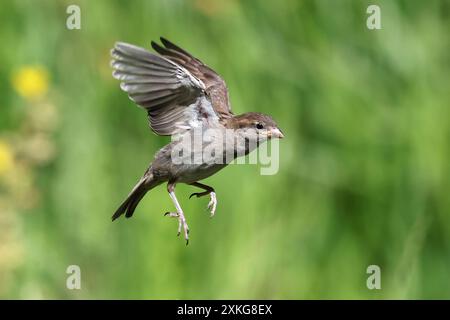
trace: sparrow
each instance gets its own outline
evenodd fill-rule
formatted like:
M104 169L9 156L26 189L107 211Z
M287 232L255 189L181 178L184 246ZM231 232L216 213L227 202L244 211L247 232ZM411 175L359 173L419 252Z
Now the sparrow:
M268 115L255 112L250 112L235 116L231 109L227 87L223 79L213 70L183 49L161 37L162 46L152 41L151 45L157 54L152 53L143 48L123 42L117 42L111 52L112 59L113 77L120 81L120 88L125 91L133 102L147 111L150 127L153 132L161 136L172 136L172 141L157 152L153 161L127 197L111 217L113 221L124 214L127 219L132 216L138 204L148 191L163 183L167 183L167 190L176 210L164 215L178 219L178 236L183 231L185 242L189 244L189 228L183 211L175 193L175 187L179 182L201 188L202 192L191 193L190 197L201 197L209 195L210 199L207 207L213 217L216 211L217 199L214 187L198 182L220 171L237 157L245 155L257 148L262 142L275 138L283 139L283 134L274 120ZM214 146L213 159L196 161L191 160L203 152L205 140L210 147ZM191 143L181 143L187 137L191 138L200 129L201 148L193 148Z

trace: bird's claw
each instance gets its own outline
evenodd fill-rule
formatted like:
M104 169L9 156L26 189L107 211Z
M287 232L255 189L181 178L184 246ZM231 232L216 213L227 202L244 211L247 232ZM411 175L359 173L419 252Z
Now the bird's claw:
M217 198L215 192L211 192L210 195L210 200L207 206L207 209L210 210L211 214L210 216L213 217L215 213L217 204Z
M216 195L214 191L212 191L208 194L210 195L210 200L207 206L207 210L209 210L211 214L210 215L212 218L215 214L217 203L217 199ZM189 199L193 197L193 196L200 197L201 197L207 194L204 193L192 193L189 197Z
M186 245L188 245L189 241L189 237L188 236L189 232L189 228L187 224L186 220L183 213L173 212L167 212L163 215L166 216L167 216L179 219L178 220L178 227L177 236L179 236L181 234L182 228L184 232L184 237L186 241Z
M192 193L189 197L190 200L193 196L200 197L200 193Z

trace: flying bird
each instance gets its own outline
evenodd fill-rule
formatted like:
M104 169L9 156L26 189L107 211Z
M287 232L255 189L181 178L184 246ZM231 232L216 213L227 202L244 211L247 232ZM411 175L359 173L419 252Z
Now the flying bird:
M269 116L261 113L251 112L235 116L231 109L227 88L223 79L213 70L186 51L167 40L161 37L162 46L152 41L151 45L158 54L152 53L143 48L127 43L117 42L111 52L112 58L113 77L121 81L120 86L128 95L131 100L147 111L150 125L153 132L162 136L172 136L172 141L157 152L153 161L142 177L113 215L113 221L124 214L128 219L132 216L138 204L148 191L167 181L167 190L175 208L175 212L166 212L165 215L178 219L178 236L183 231L187 245L189 240L189 228L183 211L175 194L175 188L178 183L185 183L199 188L205 191L194 193L190 196L200 197L209 195L210 200L207 206L213 216L216 210L217 200L214 188L199 182L221 170L236 157L245 155L258 147L260 143L272 138L283 138L283 134L274 120ZM178 155L183 161L174 158L175 151L183 139L192 135L199 128L203 134L201 142L207 142L214 147L214 161L208 160L192 161L192 158L202 154L204 148L182 148ZM224 133L231 132L231 136Z

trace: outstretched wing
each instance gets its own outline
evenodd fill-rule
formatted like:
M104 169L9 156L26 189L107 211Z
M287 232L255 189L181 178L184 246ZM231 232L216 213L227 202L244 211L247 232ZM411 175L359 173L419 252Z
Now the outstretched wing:
M228 90L224 81L216 72L204 64L198 59L179 47L167 40L161 37L160 39L164 47L163 47L152 41L151 44L153 49L168 59L187 69L190 73L200 80L205 84L205 90L211 100L213 108L220 118L227 118L232 116L232 113L228 95Z
M114 70L113 76L121 82L121 89L128 93L131 100L148 111L150 126L154 132L160 135L172 135L200 125L210 126L218 121L218 117L205 93L205 84L183 67L168 59L151 53L144 49L130 44L118 42L111 53L113 59L111 63Z

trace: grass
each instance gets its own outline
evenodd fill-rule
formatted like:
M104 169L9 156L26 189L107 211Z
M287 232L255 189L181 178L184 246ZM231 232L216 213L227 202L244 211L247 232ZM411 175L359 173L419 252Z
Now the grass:
M382 30L370 31L366 27L368 1L211 1L77 1L81 9L81 30L66 30L65 25L67 1L42 1L38 7L29 1L13 1L3 4L0 55L0 83L4 89L0 98L0 138L15 161L3 171L0 156L0 298L126 298L175 299L246 298L301 299L449 298L448 267L450 262L449 173L450 118L449 109L449 6L447 1L381 1ZM205 181L216 188L219 202L215 218L209 219L205 211L207 199L187 199L193 188L180 185L176 193L185 209L191 230L191 241L188 247L176 235L176 222L161 215L173 206L163 186L153 190L141 203L133 219L110 222L111 215L147 167L156 151L169 140L150 134L145 113L130 102L111 75L109 52L115 41L125 41L149 48L150 40L164 36L187 49L221 74L227 82L234 112L258 111L272 114L287 137L280 143L280 171L275 176L261 176L256 165L231 166ZM31 97L22 96L13 86L12 76L25 66L43 68L48 74L48 90ZM82 290L66 290L66 268L73 263L82 267ZM374 264L381 266L382 290L366 289L367 267Z

